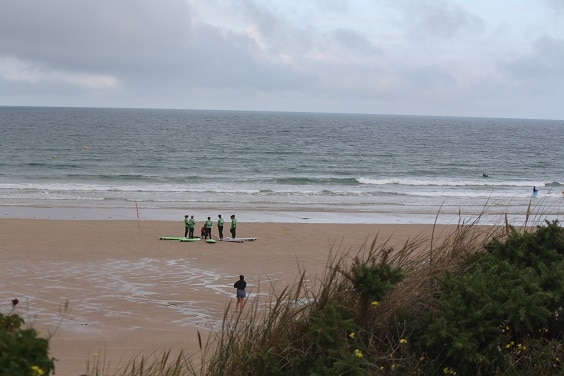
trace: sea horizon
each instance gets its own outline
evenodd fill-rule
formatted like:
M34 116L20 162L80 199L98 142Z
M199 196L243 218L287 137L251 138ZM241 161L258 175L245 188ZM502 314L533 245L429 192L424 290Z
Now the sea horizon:
M88 109L111 110L122 110L177 111L211 112L238 113L265 113L310 114L341 115L357 115L380 116L417 117L460 118L493 119L510 120L530 120L553 121L564 121L564 119L535 117L490 116L470 115L453 115L431 114L410 114L388 113L354 112L338 112L316 111L301 111L281 110L235 109L199 108L149 107L122 107L100 106L65 106L43 105L0 105L0 109L5 108L25 108L68 109Z

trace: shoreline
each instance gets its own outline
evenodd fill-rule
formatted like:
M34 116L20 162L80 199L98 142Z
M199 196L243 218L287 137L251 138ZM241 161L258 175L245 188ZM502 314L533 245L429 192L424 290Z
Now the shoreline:
M507 215L508 222L517 226L523 225L529 212L529 224L543 224L546 218L550 220L562 218L564 211L564 201L560 200L550 207L544 206L546 202L541 201L530 207L511 207L491 205L477 206L435 206L431 207L395 206L375 211L350 209L314 210L304 208L283 210L271 208L250 209L232 208L220 209L213 207L209 209L195 208L146 208L133 206L129 208L124 207L38 206L18 206L0 205L0 219L80 220L98 220L169 221L182 220L185 214L194 215L197 221L202 221L209 216L215 221L220 213L225 219L234 213L240 221L251 223L300 223L323 224L436 224L449 225L463 223L477 223L485 225L496 225L505 221Z

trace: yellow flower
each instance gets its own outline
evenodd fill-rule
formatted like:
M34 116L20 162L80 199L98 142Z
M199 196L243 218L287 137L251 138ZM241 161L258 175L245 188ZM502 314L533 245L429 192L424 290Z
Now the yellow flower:
M354 331L353 333L352 331L348 336L349 338L354 339L355 335Z
M356 357L358 358L362 358L363 356L362 352L358 349L355 349L354 352Z
M31 367L32 373L35 376L41 376L45 374L44 370L43 370L39 367L35 365Z
M379 305L379 302L378 301L374 301L370 304L374 307L375 307Z
M457 375L456 371L450 367L446 367L443 369L443 373L446 375Z
M408 340L404 338L401 338L399 341L400 344L407 344L408 342Z

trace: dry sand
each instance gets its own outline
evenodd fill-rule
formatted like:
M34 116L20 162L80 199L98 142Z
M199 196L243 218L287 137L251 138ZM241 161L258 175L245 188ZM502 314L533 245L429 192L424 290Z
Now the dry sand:
M401 247L407 239L431 234L432 225L359 225L264 223L239 223L237 236L256 237L256 241L241 243L218 242L214 244L159 240L159 235L183 236L183 222L147 221L100 221L72 220L0 219L1 288L0 313L10 313L12 299L17 298L21 302L14 310L46 336L51 333L51 355L56 357L56 375L79 375L86 370L86 363L100 357L108 367L123 366L135 356L182 349L191 354L197 352L197 331L206 336L219 327L226 308L233 310L235 304L233 284L241 273L247 277L249 299L268 298L272 288L278 290L297 280L301 271L305 269L309 286L313 287L323 273L331 252L356 252L372 242L377 234L380 240L391 238L389 245ZM438 226L434 233L445 234L453 229L448 226ZM68 313L63 313L67 301Z

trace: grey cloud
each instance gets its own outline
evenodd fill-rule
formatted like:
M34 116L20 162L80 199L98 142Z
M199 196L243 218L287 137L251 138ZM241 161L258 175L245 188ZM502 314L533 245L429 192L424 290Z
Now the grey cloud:
M422 89L429 89L437 86L446 85L451 85L456 84L456 80L447 69L434 65L429 65L427 66L422 66L409 69L405 68L401 70L401 76L408 80L409 83Z
M295 14L289 15L285 13L280 13L280 10L273 6L259 5L252 1L246 0L240 3L235 3L236 10L234 9L247 24L248 29L256 33L248 36L254 38L267 58L277 59L282 58L292 60L295 64L296 58L307 54L315 45L316 32L313 28L311 15L307 12L304 14Z
M280 85L281 89L294 86L299 79L299 73L290 66L262 59L259 49L252 39L237 34L223 32L206 25L197 26L201 38L192 42L188 48L194 56L187 60L187 65L184 74L190 78L190 82L202 86L208 87L212 86L237 88L247 86L265 89Z
M77 69L108 72L127 69L137 66L163 64L182 55L182 43L190 38L190 11L183 2L174 0L166 2L166 7L162 2L140 1L122 1L117 3L93 2L81 0L59 0L54 2L40 1L12 2L9 13L0 13L0 53L48 65L56 69Z
M545 37L536 40L533 44L529 53L517 57L513 60L500 65L501 70L513 79L522 82L537 82L540 86L544 86L548 87L547 83L550 82L554 83L559 81L564 85L564 39L561 40Z
M548 0L548 2L555 10L560 11L564 11L564 1L560 0Z
M115 3L99 3L80 0L59 0L58 2L32 1L33 6L20 2L10 5L11 13L0 15L0 55L13 56L33 62L53 70L79 70L95 73L109 73L118 77L127 86L169 87L235 87L242 85L265 89L276 83L284 87L297 85L301 77L290 66L265 60L256 41L248 36L217 28L203 22L193 22L190 8L182 1L170 0L162 2L132 0ZM275 21L266 11L258 17L259 10L249 4L252 19L261 21L261 32L268 31L268 24L274 29Z
M353 30L340 28L333 31L334 40L342 46L346 48L347 52L361 55L370 54L368 55L381 53L381 50L375 47L366 37L359 33Z
M294 110L315 111L422 113L460 112L480 114L482 108L495 115L495 103L507 103L498 113L525 110L525 106L511 109L512 103L526 103L532 94L548 109L557 109L543 93L553 91L555 102L562 98L562 42L554 38L541 38L525 52L512 59L508 57L514 49L501 33L493 44L484 34L484 21L455 3L442 0L380 0L370 3L372 13L359 14L354 4L341 0L284 3L254 0L117 0L98 2L79 0L0 0L0 92L0 104L63 105ZM514 87L538 89L521 91L517 99ZM529 109L531 113L543 113L541 107ZM497 63L500 55L505 59L503 64Z
M279 33L280 27L280 20L273 12L274 10L257 5L255 2L247 0L242 0L241 2L236 4L237 12L239 12L249 25L255 25L262 35L271 36Z
M467 35L472 35L484 31L484 23L482 19L450 1L441 0L431 1L415 1L411 0L405 1L398 0L396 5L404 9L404 21L406 29L410 30L410 35L416 39L438 38L441 39L450 39Z

